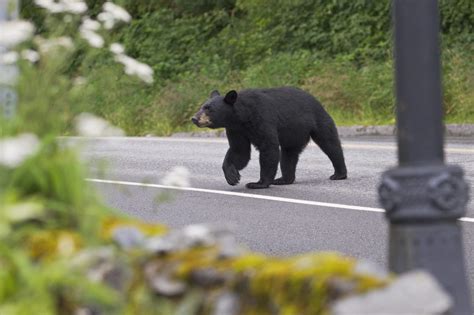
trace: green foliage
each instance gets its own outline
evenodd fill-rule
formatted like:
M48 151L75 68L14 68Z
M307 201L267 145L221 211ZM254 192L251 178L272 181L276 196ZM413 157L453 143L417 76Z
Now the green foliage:
M281 53L271 57L267 57L259 63L251 67L248 67L242 74L242 85L249 88L253 88L279 86L291 85L295 86L299 86L304 82L304 78L313 74L318 60L308 51L300 51L295 53Z
M38 65L32 65L26 62L20 64L21 75L17 88L20 100L19 108L19 114L14 118L18 121L6 125L11 128L15 128L16 132L32 132L42 136L52 133L62 133L66 132L71 124L72 117L80 111L81 103L80 98L79 89L73 85L73 82L66 73L71 55L70 51L61 48L56 51L54 57L45 55ZM37 117L44 117L45 119L38 120ZM47 119L54 116L56 119Z
M83 50L76 51L67 70L68 75L90 74L89 85L77 90L85 95L86 103L72 108L84 108L105 117L131 135L157 134L166 135L179 130L195 130L188 120L206 98L211 90L217 88L222 90L289 85L301 86L317 97L335 118L338 124L380 124L393 123L393 72L391 60L391 1L349 0L295 0L192 0L120 0L123 5L135 16L131 26L115 30L109 34L112 40L124 42L127 54L147 63L155 70L156 85L136 92L137 82L124 77L118 67L114 67L108 53L102 52L93 58L85 59ZM474 2L469 0L440 0L444 77L444 99L447 122L474 122L474 97L472 93L474 64ZM34 9L30 0L24 2L24 15L39 19ZM88 0L93 12L99 11L104 0ZM57 32L46 23L39 28L44 32Z
M181 6L179 1L158 6L137 21L134 29L125 33L130 39L133 54L145 54L148 62L160 68L164 78L170 78L169 73L174 74L189 70L188 61L203 52L228 60L234 70L241 70L279 52L295 53L303 50L310 51L314 55L330 58L341 56L360 64L368 60L382 60L390 56L391 46L391 26L390 1L346 0L331 1L325 0L312 1L304 0L291 1L281 0L264 1L260 0L238 1L231 11L232 5L220 5L218 1L186 1L186 5ZM441 1L442 29L447 43L454 44L469 38L472 43L472 15L474 11L470 1L457 0L455 4L451 1ZM208 7L204 11L198 7ZM190 14L178 14L184 11ZM149 59L149 55L154 55L153 59Z
M377 62L369 63L360 68L347 61L333 61L331 62L317 62L313 71L314 75L307 78L302 85L304 89L317 96L327 109L341 125L360 124L384 124L393 123L394 113L393 114L394 100L392 91L393 81L393 71L391 63L379 63Z
M459 50L446 50L444 56L444 73L443 77L444 89L444 107L448 122L457 122L474 123L474 89L471 87L474 87L474 55L471 48L463 51Z
M87 77L87 83L79 87L81 95L81 106L82 110L97 114L114 124L123 128L126 134L133 135L150 132L154 125L152 108L149 105L154 94L154 89L144 85L134 78L129 77L110 60L104 58L104 62L96 67Z
M248 15L242 22L248 26L246 30L251 39L259 39L271 45L267 46L273 51L287 51L294 52L302 49L309 50L324 56L348 55L353 59L364 57L381 57L386 55L388 46L390 25L389 12L390 1L366 1L362 0L354 1L309 1L305 0L291 1L278 0L266 1L258 0L254 1L240 1L238 7Z
M121 314L127 300L110 286L86 276L86 272L78 267L89 249L110 243L110 233L105 228L111 225L104 223L112 221L116 225L125 223L134 225L130 219L126 220L114 210L106 207L98 199L94 190L85 181L86 172L72 149L60 144L53 137L43 140L40 149L17 167L11 168L0 165L0 254L0 313L7 315L30 315L33 308L39 314L76 314L80 305L87 305L98 309L105 314ZM151 227L147 226L148 230L158 231L163 228L158 224ZM116 260L127 261L127 258L116 256ZM133 226L146 227L144 223L138 223Z
M445 36L442 39L451 44L470 44L474 43L474 2L469 0L440 0L441 23L442 31Z
M182 18L176 18L172 11L168 9L162 9L151 13L141 20L134 21L124 34L123 39L124 44L127 48L128 53L132 56L140 56L140 60L152 65L157 74L160 79L165 79L174 78L179 74L187 71L191 71L189 61L196 53L203 51L203 44L218 33L226 24L228 19L224 12L220 11L215 11L201 15ZM196 63L194 66L199 67Z

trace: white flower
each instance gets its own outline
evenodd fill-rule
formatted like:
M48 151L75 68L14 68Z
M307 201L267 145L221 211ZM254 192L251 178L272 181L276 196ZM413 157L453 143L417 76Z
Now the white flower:
M82 113L76 117L75 122L75 128L78 135L88 137L111 136L124 136L125 134L123 130L110 124L109 122L101 118L89 113Z
M77 76L79 77L74 78L73 83L73 85L78 86L85 85L87 83L87 79L81 76Z
M127 23L130 22L131 18L130 14L123 8L111 2L108 2L104 3L103 8L104 12L107 12L111 14L115 20L117 20L122 21Z
M103 47L104 43L104 39L98 34L92 31L88 30L81 30L80 33L82 38L83 38L88 42L90 46L97 48L99 48Z
M111 2L106 2L103 6L103 11L97 17L99 21L103 22L105 29L112 29L118 21L127 23L131 21L131 16L126 10L119 6Z
M81 14L87 11L88 8L86 3L84 1L80 0L62 0L63 3L65 7L65 11L68 12L75 14Z
M190 178L189 180L190 173L188 169L184 167L180 166L178 166L173 168L170 172L169 171L161 181L162 185L171 186L183 187L187 187L190 186Z
M61 0L57 2L53 0L34 0L35 4L47 10L52 13L61 13L66 12L76 14L81 14L85 12L88 8L86 3L82 0Z
M80 27L81 30L97 31L100 29L101 25L100 23L95 20L89 19L91 18L86 17L85 20L84 18Z
M26 60L27 60L32 63L36 63L40 58L40 55L35 51L30 49L26 49L21 51L21 57Z
M63 3L59 2L56 2L52 0L36 0L34 1L36 5L49 11L52 13L60 13L65 11L65 7Z
M81 37L85 39L92 47L98 48L102 48L104 44L104 39L98 34L95 31L99 30L101 26L100 23L94 20L88 19L90 18L85 18L82 23L80 27L80 31Z
M13 47L29 39L33 34L35 29L32 23L25 21L9 21L7 22L0 22L0 46L4 46L8 48Z
M115 21L114 17L111 13L107 12L101 12L97 17L99 21L103 22L105 28L108 30L112 29L115 25Z
M52 50L60 48L71 49L75 46L71 38L66 36L63 36L51 39L45 39L41 37L37 36L36 38L35 36L35 42L39 47L40 52L45 53L46 53Z
M110 46L110 51L115 54L119 55L124 53L124 49L123 45L122 45L118 43L112 43Z
M14 137L0 139L0 164L8 167L13 168L18 166L27 158L36 153L39 147L39 141L36 135L29 133L24 133Z
M3 64L12 64L16 63L19 57L18 53L14 51L10 51L5 53L0 53L0 65Z
M149 66L134 59L124 54L120 54L115 56L115 60L120 63L122 63L125 67L125 73L129 75L135 75L145 82L149 84L153 83L153 69Z

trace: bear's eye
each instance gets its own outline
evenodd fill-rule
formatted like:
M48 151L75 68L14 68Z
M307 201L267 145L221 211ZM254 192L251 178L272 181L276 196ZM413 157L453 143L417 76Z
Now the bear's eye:
M202 108L207 111L212 111L212 110L211 106L207 105L206 105Z

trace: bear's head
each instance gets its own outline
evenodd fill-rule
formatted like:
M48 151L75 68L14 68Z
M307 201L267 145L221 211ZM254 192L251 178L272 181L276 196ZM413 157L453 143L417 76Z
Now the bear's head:
M206 101L204 103L199 110L191 119L193 123L199 127L218 128L226 127L232 121L234 116L234 112L233 107L237 99L237 92L234 90L229 91L225 96L221 96L217 90L213 90L210 95L210 98Z

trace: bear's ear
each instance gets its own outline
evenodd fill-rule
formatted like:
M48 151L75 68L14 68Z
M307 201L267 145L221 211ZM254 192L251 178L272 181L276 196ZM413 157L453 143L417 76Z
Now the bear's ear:
M220 96L220 94L217 90L213 90L210 95L211 98L218 96Z
M224 102L230 105L232 105L236 102L237 98L237 92L235 90L231 90L226 94L224 98Z

